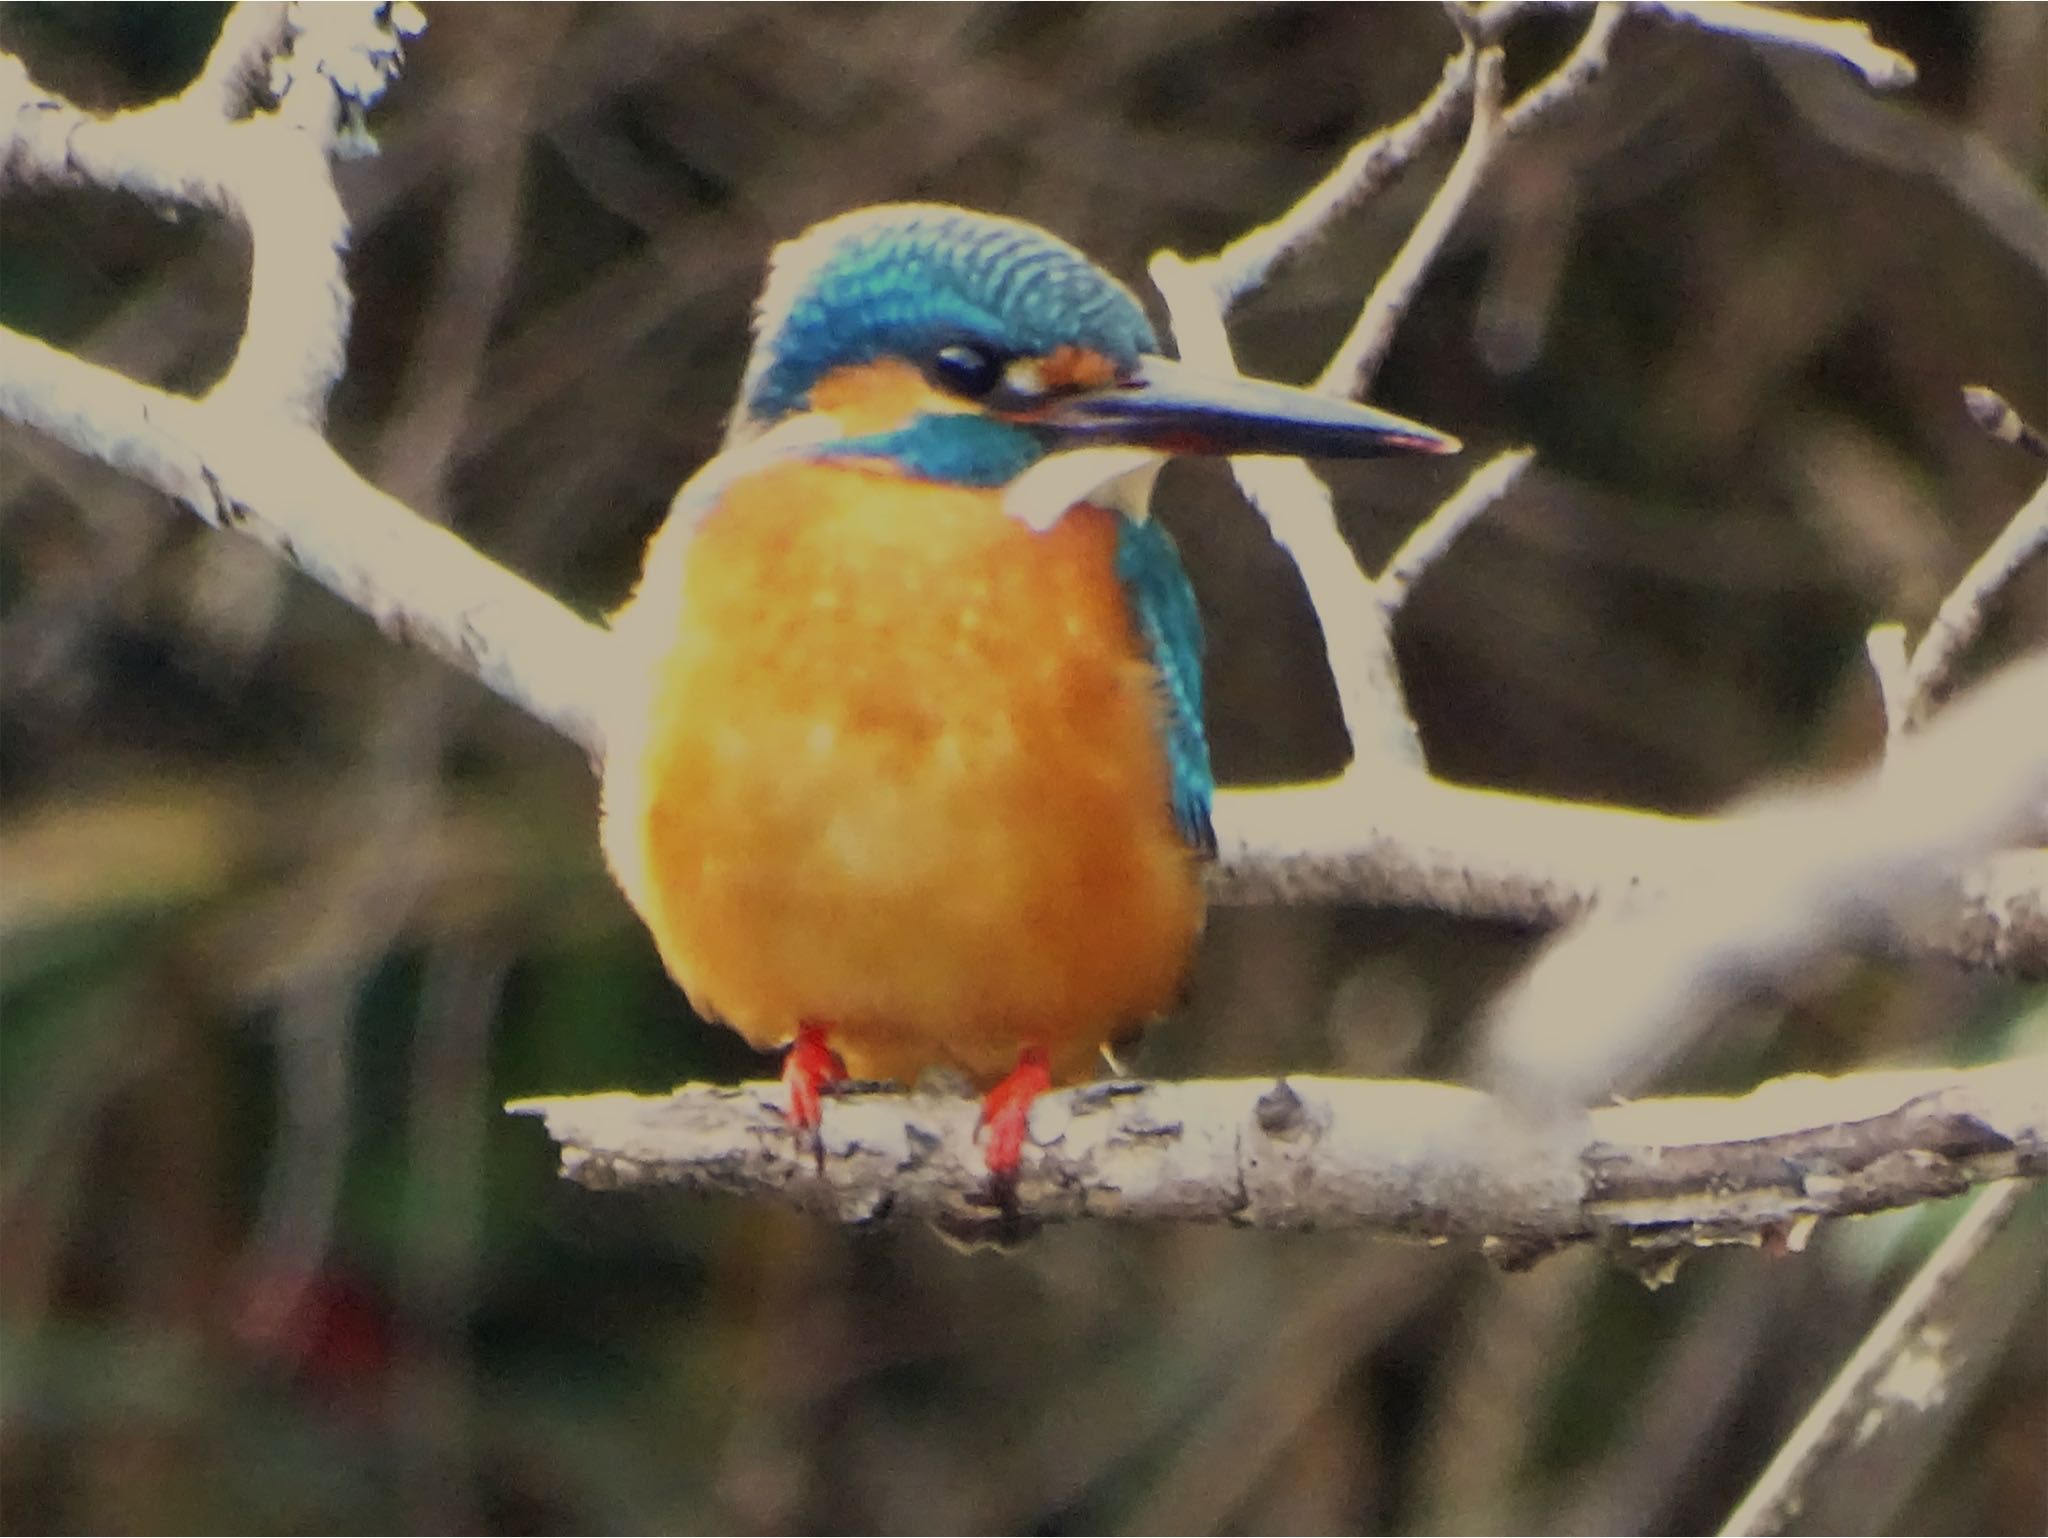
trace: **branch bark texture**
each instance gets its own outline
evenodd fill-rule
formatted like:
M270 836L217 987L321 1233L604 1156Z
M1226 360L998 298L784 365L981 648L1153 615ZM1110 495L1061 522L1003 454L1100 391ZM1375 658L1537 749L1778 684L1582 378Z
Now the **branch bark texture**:
M1035 1107L1016 1209L1028 1223L1100 1218L1282 1229L1348 1228L1429 1241L1475 1241L1503 1263L1525 1262L1562 1245L1609 1238L1654 1260L1689 1247L1778 1237L1800 1244L1812 1220L1948 1197L1990 1180L2048 1174L2048 1054L1973 1070L1884 1072L1780 1079L1742 1097L1643 1100L1559 1120L1534 1119L1496 1096L1444 1083L1307 1078L1101 1084L1048 1095ZM560 1147L564 1175L594 1190L666 1186L693 1193L765 1197L854 1224L915 1216L969 1234L1004 1223L987 1204L973 1099L944 1093L858 1092L827 1103L822 1165L785 1123L779 1085L685 1086L665 1097L618 1093L515 1101L510 1110L539 1116Z

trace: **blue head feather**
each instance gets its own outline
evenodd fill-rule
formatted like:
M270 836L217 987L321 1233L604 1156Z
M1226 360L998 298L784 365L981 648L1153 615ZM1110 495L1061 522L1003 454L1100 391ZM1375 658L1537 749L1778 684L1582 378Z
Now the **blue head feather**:
M748 425L762 427L804 408L813 385L836 368L892 357L921 362L952 342L970 342L1010 356L1042 356L1065 344L1099 351L1122 371L1158 348L1155 333L1135 297L1074 248L1032 225L940 205L889 205L850 213L822 224L779 249L757 315L755 350L742 387L739 417Z

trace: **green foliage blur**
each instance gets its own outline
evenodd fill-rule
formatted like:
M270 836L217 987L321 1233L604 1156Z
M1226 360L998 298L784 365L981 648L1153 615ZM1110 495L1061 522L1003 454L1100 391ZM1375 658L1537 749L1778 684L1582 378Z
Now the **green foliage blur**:
M1331 1237L1087 1228L1046 1234L1017 1255L957 1254L920 1230L850 1233L748 1205L592 1195L560 1184L538 1128L499 1109L515 1096L765 1075L773 1066L691 1016L598 861L592 779L574 749L285 570L102 467L0 428L0 1520L9 1531L1706 1531L1719 1522L1948 1220L1941 1210L1830 1228L1800 1257L1711 1254L1654 1294L1585 1253L1501 1277L1472 1256ZM1539 468L1423 585L1398 641L1435 767L1465 781L1684 811L1870 762L1881 730L1861 637L1884 618L1918 627L2028 492L2039 469L1966 422L1959 388L1985 382L2048 422L2048 261L2023 213L2048 178L2048 7L1905 4L1855 9L1923 69L1911 91L1879 99L1835 63L1633 18L1600 85L1501 165L1405 323L1375 399L1466 438L1466 462L1337 469L1350 536L1375 563L1485 452L1532 443ZM331 435L363 472L547 588L593 611L621 599L674 487L716 448L766 250L818 218L871 201L930 197L1036 219L1136 282L1155 248L1201 254L1286 207L1359 138L1422 99L1456 39L1432 6L481 6L437 8L374 125L382 155L342 167L358 309ZM1187 1011L1140 1049L1139 1072L1457 1074L1471 1012L1531 954L1536 936L1407 911L1314 909L1214 914ZM218 219L99 193L9 192L0 229L0 318L135 376L196 391L233 353L247 247ZM1297 577L1215 466L1173 466L1161 490L1210 622L1212 733L1225 782L1309 778L1340 766L1345 744ZM1732 1088L1773 1072L1996 1057L2037 995L1978 975L1868 961L1733 1021L1668 1087ZM2036 1307L1943 1446L1873 1496L1874 1517L1904 1531L2042 1531L2048 1337ZM219 7L12 5L0 33L43 83L101 111L144 103L190 79L219 25ZM1279 273L1238 329L1248 368L1301 379L1319 367L1449 161L1448 147ZM1541 13L1509 35L1513 85L1561 58L1583 14ZM2042 637L2048 586L2025 584L2002 606L1984 664Z

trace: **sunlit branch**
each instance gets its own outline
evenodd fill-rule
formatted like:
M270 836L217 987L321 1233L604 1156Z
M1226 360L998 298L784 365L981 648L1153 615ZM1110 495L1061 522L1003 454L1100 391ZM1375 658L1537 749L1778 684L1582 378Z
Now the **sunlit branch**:
M1099 1085L1047 1095L1035 1109L1016 1207L1027 1223L1099 1218L1289 1229L1362 1229L1419 1239L1480 1241L1503 1262L1523 1262L1560 1245L1604 1238L1663 1257L1694 1246L1779 1238L1802 1244L1811 1220L1916 1203L2015 1175L2048 1174L2048 1056L1968 1070L1883 1072L1776 1080L1743 1097L1644 1100L1553 1123L1525 1119L1513 1103L1447 1083L1300 1078ZM687 1086L663 1097L618 1093L515 1101L511 1110L539 1116L560 1148L564 1175L594 1189L655 1187L773 1199L852 1223L919 1217L968 1233L1005 1222L986 1208L975 1101L953 1094L853 1093L826 1104L823 1167L784 1121L779 1085Z

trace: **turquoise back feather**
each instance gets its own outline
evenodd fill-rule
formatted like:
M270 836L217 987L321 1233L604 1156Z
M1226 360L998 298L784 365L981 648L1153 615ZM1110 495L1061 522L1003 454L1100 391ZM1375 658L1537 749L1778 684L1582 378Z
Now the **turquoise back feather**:
M1212 856L1217 850L1212 818L1214 783L1203 717L1203 631L1194 593L1169 532L1156 520L1122 519L1116 569L1136 627L1159 674L1161 725L1170 766L1172 810L1182 837L1199 853Z

